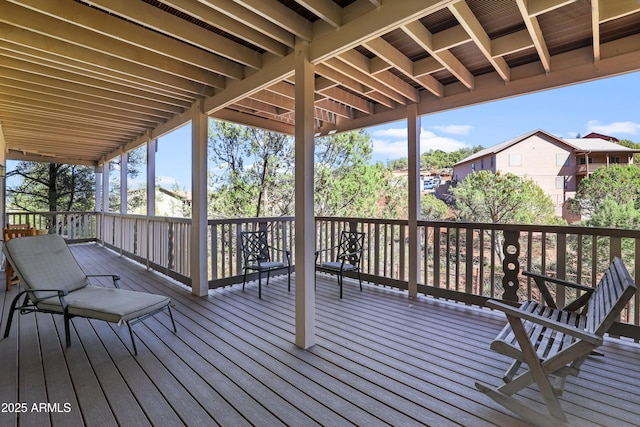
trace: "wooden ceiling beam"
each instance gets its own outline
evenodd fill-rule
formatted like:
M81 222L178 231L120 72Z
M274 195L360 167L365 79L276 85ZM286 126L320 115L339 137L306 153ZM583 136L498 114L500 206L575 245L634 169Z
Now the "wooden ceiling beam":
M12 2L17 2L21 6L28 9L51 17L55 19L128 44L152 52L232 78L242 78L244 74L243 64L250 63L253 68L260 69L261 61L259 54L209 31L209 37L222 45L218 50L224 52L224 56L216 53L207 53L202 49L156 31L150 31L144 27L79 3L70 3L64 0L6 0ZM134 7L137 3L127 3L126 7ZM199 28L197 26L193 33L198 33ZM186 26L188 21L183 21Z
M198 3L191 0L162 0L162 2L180 11L227 33L237 38L245 41L255 46L280 57L284 57L288 53L288 49L286 45L228 16L202 3Z
M531 15L527 7L527 0L516 0L516 3L537 52L545 72L549 72L551 68L550 59L550 55L543 35L537 17Z
M295 46L295 37L292 33L260 16L240 5L228 0L197 0L201 3L239 22L243 23L249 27L291 48Z
M501 57L494 57L491 48L491 41L489 37L478 20L465 1L461 1L453 3L448 6L454 16L466 31L483 54L492 65L496 71L505 82L510 81L510 70L505 60Z
M46 28L46 35L94 50L173 73L179 76L191 78L202 83L213 82L218 76L239 79L244 78L244 66L213 54L207 54L200 49L144 29L132 23L105 14L78 3L60 2L60 0L26 0L18 6L10 3L6 0L0 0L0 6L3 10L0 21L37 32L41 32Z
M85 122L78 121L71 118L58 115L47 114L29 115L16 110L8 111L0 108L4 120L11 119L11 125L23 125L30 129L50 129L51 131L62 130L66 132L93 132L97 131L101 135L106 135L117 138L123 136L126 138L133 138L139 134L135 131L118 129L101 123L92 123L89 128ZM55 123L51 122L43 122L42 117L51 118L55 118Z
M542 14L547 13L562 7L575 2L579 0L527 0L527 8L529 12L530 16L538 16Z
M331 0L294 0L306 9L310 11L333 27L338 29L342 24L342 10L336 3Z
M66 106L62 111L60 105L49 102L43 100L37 103L32 100L13 96L8 96L0 94L0 110L5 111L19 111L25 114L29 114L34 116L64 117L89 125L94 124L103 124L120 129L130 129L137 132L142 132L150 128L153 122L142 121L134 122L127 116L119 116L102 110L98 119L92 110Z
M435 51L433 41L433 34L425 28L423 24L418 21L405 24L400 28L415 42L446 69L464 85L472 91L474 87L474 75L448 50L443 50Z
M46 76L32 74L23 70L18 71L0 67L4 80L1 84L11 87L20 87L15 82L27 83L30 90L37 92L109 106L129 111L142 111L162 117L169 117L173 114L183 112L184 108L165 104L158 102L124 94L78 84Z
M363 92L367 95L376 92L400 104L406 104L406 97L405 97L397 91L390 88L388 83L383 83L366 72L354 66L345 59L345 53L336 58L325 61L324 64L332 68L336 71L344 75L348 76L362 84L364 88Z
M338 87L328 87L321 90L320 93L328 97L348 106L353 109L360 111L366 114L373 114L374 111L373 104L369 101L361 97Z
M96 100L87 101L68 96L58 96L57 94L49 92L44 88L38 88L38 90L11 87L0 82L0 99L3 95L12 99L19 99L30 102L32 104L37 105L42 102L58 105L60 109L73 108L78 108L94 114L109 114L131 120L138 120L154 125L167 119L167 115L160 115L144 112L140 109L129 110L106 105Z
M234 2L248 9L257 15L261 16L289 32L300 39L309 42L312 40L312 28L311 23L298 14L293 11L276 0L234 0Z
M44 69L53 69L73 75L81 76L96 81L103 82L107 85L117 87L124 93L135 93L140 96L178 106L188 105L192 100L194 95L176 91L168 92L162 87L153 87L142 81L134 82L130 79L124 79L116 73L107 74L98 68L91 68L85 64L81 64L71 60L62 61L52 55L35 51L6 42L0 41L0 56L27 64L32 67L40 67Z
M52 61L102 73L105 75L134 82L171 93L179 93L211 95L217 80L212 81L210 86L165 71L152 68L127 60L119 58L62 40L51 38L47 36L0 22L0 39L20 47L22 52L29 50L39 55L44 55ZM224 88L224 78L218 83L222 83L218 88Z
M354 48L369 40L379 37L408 22L417 20L446 6L452 0L424 0L420 1L410 0L395 0L382 3L379 7L370 10L345 23L339 28L314 38L310 45L310 59L312 63L322 62Z
M591 0L592 24L592 34L593 52L594 62L598 62L601 56L600 45L600 24L601 20L600 5L601 4L600 0Z
M134 2L127 0L86 0L87 3L116 15L163 34L236 62L255 69L260 69L262 65L262 57L260 53L250 48L240 44L228 38L210 31L144 2Z
M418 91L412 86L389 71L384 71L373 74L370 70L370 60L365 56L355 50L351 50L343 53L337 57L346 64L351 66L360 71L364 84L368 85L402 104L406 103L405 98L412 102L417 102L419 98ZM397 93L399 97L390 96L393 92Z
M27 82L36 82L42 84L50 84L55 87L62 88L71 91L75 91L109 99L117 99L122 102L154 108L161 110L175 113L190 107L189 103L158 94L116 84L84 75L64 71L56 68L9 59L5 57L0 57L0 67L6 77Z
M608 1L598 1L599 5L600 23L602 23L617 19L636 13L640 13L640 3L636 0L624 0Z

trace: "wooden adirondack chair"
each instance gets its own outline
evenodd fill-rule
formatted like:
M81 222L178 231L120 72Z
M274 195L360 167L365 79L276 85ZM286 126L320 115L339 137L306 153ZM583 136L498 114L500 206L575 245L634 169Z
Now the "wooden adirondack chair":
M476 382L476 387L497 402L520 416L533 425L541 426L568 425L568 421L558 399L564 388L565 378L569 375L577 376L581 366L594 349L602 345L604 335L616 320L637 289L621 259L615 258L595 289L577 300L579 304L570 304L569 309L562 309L529 301L525 302L518 308L496 301L489 301L486 306L503 311L507 317L508 323L491 344L492 349L504 355L514 358L515 362L504 376L505 384L495 389ZM511 396L534 383L536 383L551 416L538 411ZM526 364L527 370L513 377L521 364ZM572 283L549 278L553 283L572 286ZM579 305L587 309L581 312L577 309ZM578 289L585 289L580 285L574 284Z

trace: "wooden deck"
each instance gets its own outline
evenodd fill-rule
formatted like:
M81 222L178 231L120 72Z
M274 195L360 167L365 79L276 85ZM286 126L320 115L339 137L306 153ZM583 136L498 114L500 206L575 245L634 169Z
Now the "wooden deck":
M318 274L316 325L317 344L305 352L294 345L294 291L286 291L286 278L274 278L258 300L256 283L249 284L244 294L239 286L209 292L208 298L196 298L177 285L94 244L74 245L73 251L87 273L117 272L122 278L122 287L170 295L176 305L174 313L179 333L174 334L164 313L135 325L140 355L132 356L127 328L87 319L73 319L72 347L64 349L61 316L27 314L19 318L8 338L0 341L0 426L164 426L277 426L345 425L522 426L522 422L475 389L475 380L495 385L509 362L489 349L489 344L506 320L498 313L425 297L410 301L405 294L369 285L360 293L356 285L345 283L345 297L340 301L335 277ZM609 339L601 349L605 357L593 357L585 363L579 378L570 378L561 401L573 425L637 426L640 419L640 345ZM8 305L18 289L14 287L0 306L4 328ZM543 408L538 392L530 388L522 397ZM26 403L26 411L18 416L8 412L14 403Z

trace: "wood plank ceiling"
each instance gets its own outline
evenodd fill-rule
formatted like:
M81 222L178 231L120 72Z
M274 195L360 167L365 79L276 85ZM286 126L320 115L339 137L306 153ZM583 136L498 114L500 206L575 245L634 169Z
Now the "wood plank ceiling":
M640 0L631 0L114 0L0 0L0 142L4 141L7 158L97 165L189 122L191 108L203 108L213 117L294 134L295 44L308 43L315 68L315 119L318 133L355 129L404 118L407 104L417 103L420 115L638 70L640 69Z

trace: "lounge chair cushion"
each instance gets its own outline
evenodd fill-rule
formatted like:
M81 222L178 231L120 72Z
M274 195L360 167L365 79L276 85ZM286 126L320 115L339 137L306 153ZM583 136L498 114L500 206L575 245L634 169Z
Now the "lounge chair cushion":
M76 290L65 297L71 315L93 318L115 323L125 322L156 311L169 304L169 297L153 294L120 289L95 286L88 286L84 288ZM59 298L55 296L41 300L36 304L40 310L63 312Z
M5 244L10 251L5 251L14 269L18 274L24 287L28 290L47 289L60 289L71 292L89 285L88 279L69 250L65 241L60 236L52 234L48 235L29 237L23 237L9 240ZM35 292L32 298L36 303L39 299L51 297L51 293Z

